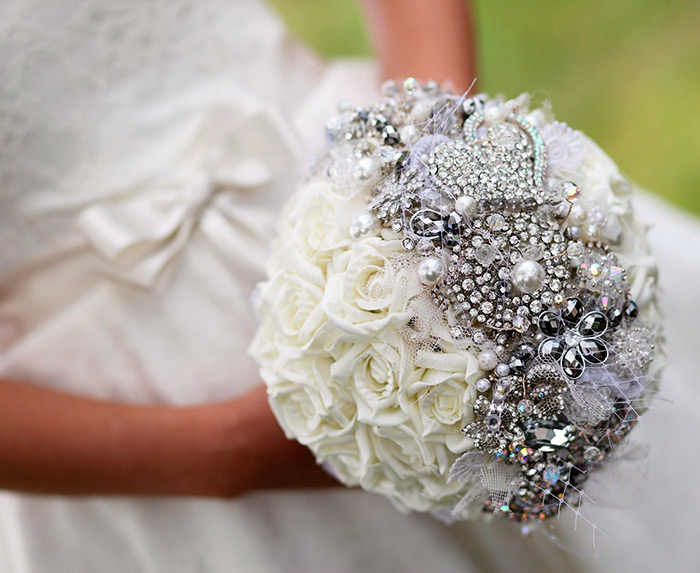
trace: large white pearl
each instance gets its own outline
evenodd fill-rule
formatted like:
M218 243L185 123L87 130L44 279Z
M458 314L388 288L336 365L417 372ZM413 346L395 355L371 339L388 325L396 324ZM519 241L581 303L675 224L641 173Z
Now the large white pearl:
M494 369L498 365L499 361L498 357L494 351L488 350L484 350L478 354L477 359L480 368L485 371L489 371Z
M369 235L375 233L378 227L378 219L370 212L365 212L356 216L352 221L349 228L349 234L353 240L359 240L364 237Z
M476 212L476 203L475 199L467 195L463 195L458 198L455 202L455 209L459 214L471 216Z
M525 259L516 264L511 273L511 279L514 285L523 293L532 293L538 290L543 284L545 276L545 272L541 264L533 260Z
M421 283L427 286L432 286L442 279L444 272L444 266L442 261L439 257L425 257L419 264L417 272L418 272L418 276Z

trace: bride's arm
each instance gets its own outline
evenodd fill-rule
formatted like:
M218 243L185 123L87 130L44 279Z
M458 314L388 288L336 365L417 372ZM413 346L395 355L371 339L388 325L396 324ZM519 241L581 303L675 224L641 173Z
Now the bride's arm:
M466 91L476 78L474 39L470 3L466 0L362 0L377 54L382 64L384 77L393 79L411 76L421 80L433 79L439 82L450 82L457 91Z
M267 404L264 387L260 386L250 393L236 400L215 405L183 408L129 405L99 401L6 381L0 381L0 488L34 493L81 494L116 494L193 495L229 497L254 489L282 487L311 487L334 483L315 464L309 450L285 439Z

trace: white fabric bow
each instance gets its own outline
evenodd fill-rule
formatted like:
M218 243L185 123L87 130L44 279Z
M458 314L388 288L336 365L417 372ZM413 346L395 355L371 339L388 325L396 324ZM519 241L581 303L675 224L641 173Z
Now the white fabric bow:
M167 173L139 184L127 192L98 201L83 209L78 218L78 225L85 238L98 254L107 273L135 285L153 287L168 264L182 252L196 228L216 244L217 250L229 253L232 264L236 264L246 250L266 243L272 229L262 228L274 225L271 209L263 209L263 204L279 206L290 187L279 183L289 182L300 164L299 146L287 127L289 123L276 113L245 96L212 106L204 113L199 128L194 130L192 140L184 145L176 166L166 169ZM260 197L260 193L273 194L278 197Z

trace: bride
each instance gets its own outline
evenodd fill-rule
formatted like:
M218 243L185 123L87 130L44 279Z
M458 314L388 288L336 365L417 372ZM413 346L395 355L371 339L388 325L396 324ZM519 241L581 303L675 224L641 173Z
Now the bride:
M672 364L666 372L667 394L676 404L659 403L636 432L653 445L647 497L625 510L591 510L612 540L602 540L600 561L575 556L543 538L523 536L508 523L443 525L426 516L398 514L387 502L363 492L337 489L304 448L286 440L270 412L255 369L245 350L256 324L249 301L255 283L263 277L266 248L278 209L321 144L322 125L340 99L361 103L375 100L380 76L371 65L349 62L325 63L289 37L277 18L258 0L191 0L134 2L59 0L49 3L9 0L2 5L0 115L0 487L9 491L0 497L0 570L11 572L447 571L658 570L672 558L678 571L698 570L700 559L693 550L696 512L700 507L693 453L700 426L694 408L700 393L692 377L700 364L693 343L695 285L700 281L700 257L691 247L700 241L697 221L644 194L639 215L656 225L652 237L660 263ZM422 1L366 0L365 5L385 77L414 76L452 82L457 90L468 89L474 76L468 10L461 0ZM557 536L567 544L576 535L564 516Z

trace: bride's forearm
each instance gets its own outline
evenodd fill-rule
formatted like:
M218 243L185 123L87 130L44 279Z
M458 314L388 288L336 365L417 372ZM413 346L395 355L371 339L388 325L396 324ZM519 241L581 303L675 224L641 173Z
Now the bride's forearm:
M7 381L0 381L0 488L34 493L83 494L232 495L247 488L249 479L244 444L236 436L237 415L234 408L221 405L197 408L181 408L134 406L88 399Z
M432 79L441 82L450 82L457 91L468 89L476 77L474 37L470 4L467 0L363 0L373 41L383 68L383 76L392 79L411 76L421 80Z
M263 384L235 400L196 407L138 406L89 399L23 384L0 380L0 488L31 493L78 495L166 495L234 497L250 491L264 489L324 487L339 485L317 466L311 453L298 443L286 439L269 408Z

